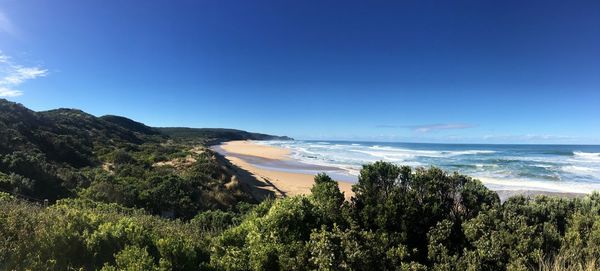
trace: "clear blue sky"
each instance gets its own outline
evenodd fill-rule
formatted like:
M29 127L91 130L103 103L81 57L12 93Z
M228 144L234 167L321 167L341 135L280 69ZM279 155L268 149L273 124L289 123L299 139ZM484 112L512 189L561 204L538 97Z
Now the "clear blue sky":
M422 1L238 1L216 0L212 1L56 0L0 0L0 94L36 110L64 107L78 108L96 115L118 114L155 126L228 127L312 139L347 139L433 142L554 143L600 143L600 1Z

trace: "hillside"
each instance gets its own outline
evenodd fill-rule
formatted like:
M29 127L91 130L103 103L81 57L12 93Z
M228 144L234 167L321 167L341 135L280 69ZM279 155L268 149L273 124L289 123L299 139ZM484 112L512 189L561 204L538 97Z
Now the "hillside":
M216 144L224 141L241 140L293 140L292 138L285 136L277 136L265 134L248 132L234 129L212 128L197 128L175 127L167 128L169 127L164 127L160 128L157 128L160 132L173 138L182 139L190 139L199 138L206 139L207 144Z
M131 131L119 126L78 110L68 109L62 109L40 112L34 112L21 105L0 99L0 172L7 176L0 184L1 189L20 193L30 196L38 196L51 199L72 195L75 187L86 181L79 171L83 168L100 166L101 162L98 152L102 150L119 148L128 145L138 145L144 142L151 142L161 138L153 138L147 134Z
M29 199L40 201L44 199L54 200L67 197L82 196L96 200L119 203L129 207L141 207L158 214L164 213L175 216L191 216L199 210L210 208L225 208L238 201L250 199L230 173L232 166L198 143L224 141L234 139L270 139L279 137L227 129L153 128L124 117L110 115L99 117L74 109L63 109L35 112L19 104L0 99L0 190ZM176 131L192 131L184 134Z
M148 135L158 135L162 133L156 129L145 125L145 124L129 119L125 117L112 115L106 115L99 118L106 121L120 126L125 129L135 132Z

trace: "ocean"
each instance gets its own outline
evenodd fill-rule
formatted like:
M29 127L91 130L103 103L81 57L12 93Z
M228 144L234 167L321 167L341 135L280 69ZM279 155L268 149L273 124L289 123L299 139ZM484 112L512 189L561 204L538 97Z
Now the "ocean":
M382 160L397 164L418 167L436 166L451 172L455 171L480 179L488 188L496 190L536 190L575 193L589 193L595 190L600 191L600 146L596 145L506 145L484 144L436 144L414 143L364 142L342 141L310 141L297 140L293 141L257 141L256 143L290 149L292 158L300 163L321 166L326 169L335 168L337 169L324 171L350 181L356 181L362 165Z

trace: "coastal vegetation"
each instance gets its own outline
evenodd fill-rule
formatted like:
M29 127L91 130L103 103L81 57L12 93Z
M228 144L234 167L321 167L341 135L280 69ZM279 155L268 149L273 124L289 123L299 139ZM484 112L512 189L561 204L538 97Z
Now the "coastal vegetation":
M457 174L449 174L436 168L414 170L383 162L364 166L351 201L346 203L335 182L325 175L317 175L312 195L270 200L258 204L240 203L227 210L202 210L189 219L167 219L138 208L128 208L116 203L105 203L83 198L62 199L47 207L21 200L7 194L0 195L0 269L62 270L74 269L137 270L448 270L568 270L595 270L600 267L597 260L600 256L600 194L593 194L584 198L569 199L541 196L531 199L520 196L501 203L496 195L476 180Z
M347 201L335 181L325 174L317 175L310 195L256 201L237 179L234 166L207 148L205 144L231 139L214 133L207 137L196 133L175 135L122 117L108 116L99 118L77 110L68 109L34 112L20 105L0 100L0 270L347 270L599 270L600 263L600 194L595 193L582 198L534 197L515 196L502 203L497 194L470 177L436 168L414 168L382 162L364 165L353 189L354 195Z
M40 202L47 200L51 203L59 199L79 197L102 202L117 203L126 207L142 208L153 214L182 218L190 218L200 211L227 208L241 201L251 201L250 197L241 189L228 170L230 166L205 147L180 140L174 140L155 129L122 117L108 116L98 118L78 110L62 109L40 112L35 112L17 104L0 99L0 186L0 190L30 200Z
M174 139L181 139L189 141L192 140L201 140L203 144L214 144L226 141L241 140L293 140L292 138L285 136L276 136L265 134L248 132L234 129L212 128L197 128L175 127L164 127L160 128L154 128L162 133Z

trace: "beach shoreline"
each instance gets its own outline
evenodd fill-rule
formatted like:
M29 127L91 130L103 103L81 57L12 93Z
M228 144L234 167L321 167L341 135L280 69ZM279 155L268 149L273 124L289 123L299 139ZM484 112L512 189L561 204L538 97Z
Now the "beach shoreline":
M222 155L233 164L245 171L255 179L254 181L261 182L259 189L269 191L277 197L293 196L298 195L308 195L314 183L314 172L330 172L338 169L331 167L327 167L297 163L289 155L292 153L287 149L257 144L251 141L228 141L210 148ZM352 187L353 183L341 180L332 176L338 183L340 189L348 200L353 196ZM263 197L264 191L255 191L250 191L257 199ZM246 180L242 178L240 182L248 182L253 180ZM285 170L288 166L293 170Z
M319 172L325 172L338 182L340 189L348 200L354 195L351 188L357 179L352 180L337 172L344 171L339 168L302 163L293 159L289 149L273 146L264 145L249 141L229 141L212 147L212 149L222 155L233 164L249 173L249 175L260 182L264 182L260 189L267 189L279 197L310 194L310 189L314 182L314 175ZM539 195L556 196L568 198L583 197L587 193L565 192L519 188L511 189L490 189L498 193L501 200L504 201L513 196L521 195L531 197ZM480 179L485 185L486 179L474 177L476 179Z

